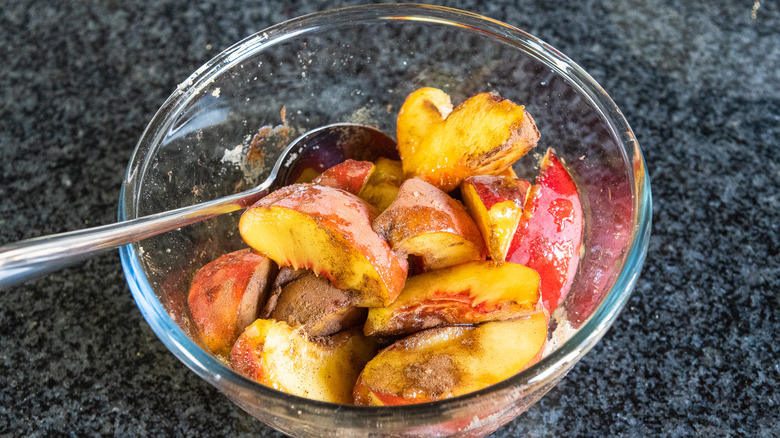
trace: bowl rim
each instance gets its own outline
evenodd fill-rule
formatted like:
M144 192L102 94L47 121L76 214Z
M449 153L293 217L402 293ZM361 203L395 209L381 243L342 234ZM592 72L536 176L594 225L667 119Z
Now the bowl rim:
M128 284L140 311L157 336L176 357L197 374L216 387L216 381L226 381L239 388L282 400L299 407L308 406L318 410L327 409L343 415L375 419L379 415L403 415L405 421L421 411L445 411L469 406L473 401L491 393L510 390L520 385L542 384L546 378L562 369L568 370L601 339L626 303L641 271L648 247L652 218L651 190L645 162L637 141L625 117L600 85L578 65L555 48L530 34L515 27L474 13L446 7L417 4L383 4L354 6L317 12L288 20L252 34L226 49L192 73L169 97L156 113L142 134L130 159L120 193L118 219L122 221L135 218L138 200L132 196L143 176L149 157L144 155L151 145L159 143L177 108L198 94L218 74L237 64L247 55L296 36L336 23L390 20L406 20L461 27L491 36L526 52L557 73L587 99L592 108L599 112L622 151L627 164L633 164L633 172L628 172L633 184L632 199L634 233L626 253L624 265L611 289L596 310L577 330L573 336L535 364L512 377L483 389L453 398L417 405L374 407L343 405L309 399L285 393L259 384L235 372L192 341L169 315L155 294L140 264L138 244L130 244L120 248L120 258Z

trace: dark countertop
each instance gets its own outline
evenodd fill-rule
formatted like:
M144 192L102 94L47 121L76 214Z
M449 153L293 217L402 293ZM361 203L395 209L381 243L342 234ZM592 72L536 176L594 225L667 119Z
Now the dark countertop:
M470 0L446 3L511 23L549 42L582 65L610 93L631 124L647 159L653 192L653 232L644 271L627 306L605 338L541 401L494 436L777 436L780 423L780 5L776 2L637 0L546 2L497 0L485 5ZM284 6L240 1L16 1L4 2L0 14L0 243L115 221L120 184L132 150L147 122L180 81L218 52L247 35L294 16L352 2L287 1ZM114 435L119 436L279 436L246 414L170 355L143 320L126 285L116 251L46 277L0 293L0 436Z

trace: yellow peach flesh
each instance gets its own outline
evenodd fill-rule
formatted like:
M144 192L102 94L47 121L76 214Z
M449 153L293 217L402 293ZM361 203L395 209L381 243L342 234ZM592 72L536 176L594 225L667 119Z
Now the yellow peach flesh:
M406 276L406 262L391 251L388 244L372 230L370 221L377 212L372 207L353 195L337 189L306 184L300 184L286 187L266 197L244 213L239 221L239 230L245 242L281 265L310 269L320 275L326 276L336 288L358 291L358 305L367 307L384 306L393 301L403 286Z
M500 262L504 261L516 229L522 217L522 204L513 200L508 200L494 204L488 211L483 204L472 185L464 183L461 187L464 201L476 224L480 230L486 243L492 259Z
M322 401L345 404L352 404L352 391L358 376L364 366L376 353L375 342L354 330L340 332L324 342L310 340L302 329L295 329L283 322L259 319L245 331L231 354L231 367L262 384L287 393Z
M457 234L445 232L437 232L433 233L426 233L405 239L397 249L406 253L419 255L422 259L426 269L433 270L456 265L482 258L483 248Z
M401 186L396 200L374 221L373 226L377 233L389 242L393 250L421 257L426 270L442 268L474 260L484 259L485 250L482 235L474 222L460 203L436 187L418 178L414 178L405 181Z
M399 113L397 125L398 147L406 177L418 176L445 191L453 190L468 176L479 174L498 174L504 171L535 145L539 138L539 133L531 116L519 105L490 93L476 94L453 110L448 96L441 90L430 88L422 88L409 95Z
M478 390L512 376L524 369L537 357L546 340L547 328L547 317L542 311L527 318L514 320L489 322L473 327L462 326L444 327L423 331L399 341L382 351L366 365L355 387L355 403L361 405L376 405L420 403L453 397Z
M392 304L385 308L371 308L364 329L365 334L400 334L444 324L470 324L487 321L518 318L537 312L540 307L539 276L533 269L513 263L497 263L489 261L477 261L425 273L409 278L402 292Z
M367 182L363 187L358 194L359 197L375 207L381 212L385 210L396 198L401 184L403 181L403 173L401 162L381 157L374 162L374 170L371 174Z

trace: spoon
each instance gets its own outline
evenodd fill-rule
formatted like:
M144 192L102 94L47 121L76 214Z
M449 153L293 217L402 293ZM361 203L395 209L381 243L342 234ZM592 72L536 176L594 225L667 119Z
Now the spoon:
M364 125L343 123L325 126L308 132L293 141L280 155L267 179L257 186L244 192L197 204L113 224L25 240L0 247L0 290L78 262L98 253L131 243L168 231L250 206L272 191L295 182L305 168L312 168L320 172L347 159L372 161L381 156L398 159L395 141L378 129Z

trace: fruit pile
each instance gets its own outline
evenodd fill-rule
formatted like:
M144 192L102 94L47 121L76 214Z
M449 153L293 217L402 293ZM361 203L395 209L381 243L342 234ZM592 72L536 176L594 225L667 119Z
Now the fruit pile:
M204 266L193 278L188 305L201 339L214 353L228 360L234 370L260 383L291 394L334 403L366 405L396 405L428 402L469 393L510 377L540 359L546 339L550 314L564 299L578 266L583 224L580 200L574 181L551 149L545 153L535 185L517 177L510 166L535 146L540 136L532 118L522 107L489 92L476 95L453 109L449 96L439 89L421 88L408 96L397 117L398 161L380 157L374 162L348 160L327 170L308 183L293 184L270 194L245 211L238 226L242 237L250 248L227 254Z

